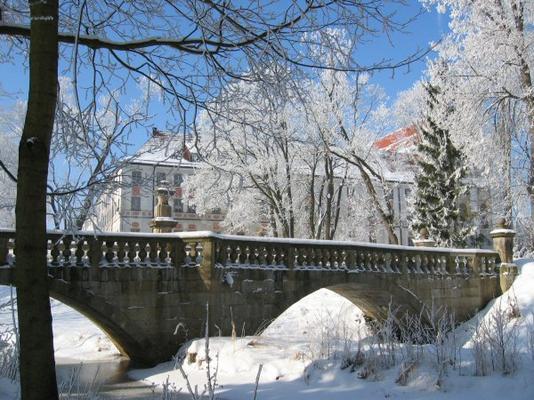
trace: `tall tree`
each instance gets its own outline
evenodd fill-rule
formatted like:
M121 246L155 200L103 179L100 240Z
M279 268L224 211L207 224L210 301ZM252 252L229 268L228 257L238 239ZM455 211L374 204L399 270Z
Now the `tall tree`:
M466 193L466 186L463 180L467 174L462 153L452 143L448 130L441 127L436 121L434 115L441 112L437 99L438 89L430 84L426 84L427 106L425 121L419 124L420 142L417 148L416 160L418 168L415 179L416 190L411 225L416 235L424 228L428 231L429 236L442 246L459 247L465 244L467 231L460 207L461 196Z
M51 315L48 288L48 274L46 266L46 199L48 166L57 95L58 51L58 0L30 1L30 43L29 56L30 76L27 112L19 148L18 173L16 207L16 241L17 267L15 273L15 279L17 288L18 314L20 341L20 365L21 395L22 399L53 399L59 397L56 381Z
M398 244L398 238L396 234L392 198L388 196L390 188L383 174L383 161L374 144L379 134L383 133L390 128L384 121L385 97L381 88L370 83L368 74L350 74L344 71L327 71L319 71L318 78L311 83L306 95L305 107L309 122L307 129L315 132L333 156L355 167L361 184L366 192L368 200L372 205L374 215L387 235L389 244Z
M217 100L218 106L227 111L232 110L230 120L219 113L203 113L199 125L200 139L199 152L204 155L202 166L186 184L187 189L197 206L197 212L203 213L224 205L226 213L225 224L228 230L256 233L261 225L268 226L264 233L282 237L297 237L331 239L335 238L341 215L348 217L351 213L350 207L341 202L346 200L347 172L346 163L335 158L320 141L315 140L301 113L303 109L298 88L291 89L285 80L291 79L292 71L285 68L278 69L274 65L270 74L279 84L235 82L224 89L223 94Z
M449 130L454 142L464 149L472 164L486 169L487 176L494 192L513 191L513 207L518 208L519 203L526 203L522 213L534 217L534 38L531 27L534 23L534 2L527 0L423 0L425 4L436 5L441 12L450 12L450 32L438 46L439 59L430 63L431 82L437 83L449 105L454 105L455 113L444 117L440 124ZM510 217L512 204L509 200L510 193L505 193L498 201L506 205L499 210ZM511 172L502 174L501 169Z

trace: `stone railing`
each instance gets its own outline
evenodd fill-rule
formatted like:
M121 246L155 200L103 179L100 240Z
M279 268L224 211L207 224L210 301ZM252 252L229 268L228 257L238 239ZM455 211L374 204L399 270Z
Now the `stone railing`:
M215 235L215 267L224 268L261 268L291 270L364 272L433 274L438 275L458 274L469 275L474 273L482 275L498 275L499 254L493 250L463 249L427 248L354 242L266 238L223 235Z
M197 265L200 259L200 244L203 240L193 241L183 241L175 234L108 233L96 233L80 232L74 235L56 231L49 231L47 235L47 263L49 267L85 267L92 266L115 267L167 267ZM5 264L16 265L16 253L15 232L11 230L0 230L0 265Z
M136 233L95 233L81 232L75 236L52 230L48 235L47 259L49 267L145 267L157 268L194 267L224 268L314 271L342 271L350 273L362 272L404 274L429 274L437 276L460 275L497 276L500 262L499 253L491 250L467 249L450 249L430 247L413 247L354 242L286 239L221 235L210 232L197 232L158 234ZM15 232L11 230L0 230L0 265L16 266L16 253Z

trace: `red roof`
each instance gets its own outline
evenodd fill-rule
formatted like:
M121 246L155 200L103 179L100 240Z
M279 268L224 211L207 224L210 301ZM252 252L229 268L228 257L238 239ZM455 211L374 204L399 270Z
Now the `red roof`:
M389 151L396 151L400 148L408 148L415 145L418 137L417 132L415 125L412 125L407 127L399 129L389 134L378 140L374 142L374 147L380 150Z

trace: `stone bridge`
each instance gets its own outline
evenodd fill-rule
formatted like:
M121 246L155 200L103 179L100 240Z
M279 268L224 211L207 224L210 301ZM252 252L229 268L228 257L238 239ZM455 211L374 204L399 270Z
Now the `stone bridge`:
M161 234L111 233L84 233L74 236L57 232L48 232L48 263L50 295L75 309L90 319L109 335L121 352L139 364L150 365L170 359L185 340L203 336L206 318L206 303L210 306L210 332L214 334L231 335L233 322L238 333L254 334L290 306L305 296L321 288L327 288L345 297L362 309L370 318L382 318L391 304L405 311L420 311L423 304L447 307L455 312L457 320L465 320L501 292L499 271L500 257L496 251L411 247L365 243L264 238L223 235L206 232ZM16 271L16 252L15 231L1 230L0 238L0 284L13 284Z

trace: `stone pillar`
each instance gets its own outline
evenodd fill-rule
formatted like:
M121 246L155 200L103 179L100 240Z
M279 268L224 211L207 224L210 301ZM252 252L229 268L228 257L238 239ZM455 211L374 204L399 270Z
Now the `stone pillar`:
M501 260L500 269L500 285L503 292L507 291L509 289L518 273L517 267L513 262L513 239L516 233L515 231L509 228L509 226L504 218L499 218L496 225L496 228L490 232L490 235L493 240L493 244L494 250L498 252Z
M169 190L165 184L167 182L162 182L162 186L161 186L156 189L157 199L157 203L154 209L154 219L149 223L153 233L165 233L172 232L172 230L176 225L177 221L172 217L172 207L168 204L169 194Z
M419 238L415 240L413 240L415 247L436 247L436 243L434 239L429 238L429 234L427 229L426 228L422 228L419 233Z

